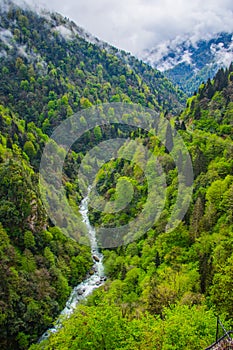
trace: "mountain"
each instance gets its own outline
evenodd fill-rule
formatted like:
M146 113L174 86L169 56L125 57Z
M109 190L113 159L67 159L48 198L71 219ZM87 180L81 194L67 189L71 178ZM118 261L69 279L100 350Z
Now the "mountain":
M38 176L40 161L44 146L54 127L66 118L76 112L96 104L113 101L136 102L159 111L165 109L171 113L180 110L184 102L184 95L180 92L159 72L133 57L97 40L76 25L60 15L40 10L36 11L21 1L16 4L9 0L2 0L0 6L0 196L0 277L0 347L5 350L18 349L25 349L47 329L65 305L71 289L85 277L92 267L91 251L87 246L78 244L64 235L58 227L54 227L47 216L40 198ZM68 155L63 181L69 201L76 212L81 198L76 181L77 161L84 157L85 148ZM95 135L87 135L84 144L88 147L95 142ZM78 234L80 228L76 227L72 230Z
M31 341L36 341L65 305L67 299L73 287L85 277L92 265L89 247L81 245L65 236L60 229L51 225L41 201L38 180L38 166L44 145L49 138L33 123L27 123L16 115L13 111L0 104L0 238L0 330L0 349L25 349Z
M64 118L67 114L72 114L82 107L86 100L86 105L104 102L130 101L134 102L139 101L144 105L159 110L167 110L174 113L180 109L185 101L184 94L175 88L161 73L126 53L113 48L100 42L96 45L97 40L87 34L73 23L58 14L52 14L42 11L37 13L27 8L21 8L14 5L8 0L4 0L1 9L0 36L0 44L1 66L5 69L0 71L2 84L0 94L1 101L11 105L12 109L26 118L32 118L33 121L48 122L53 126L58 113L58 102L53 107L47 105L53 97L47 96L42 86L50 79L50 85L49 90L55 94L57 99L68 98L69 104L69 113L63 108L60 118ZM27 97L27 103L18 105L18 101L23 100L26 92L30 92ZM32 102L38 94L37 103L32 106ZM31 77L35 80L30 87L30 81ZM10 78L4 71L10 71ZM11 103L9 95L14 95Z
M174 84L179 86L186 94L191 95L196 90L202 82L206 82L208 78L212 79L217 72L222 67L228 67L233 60L233 33L220 33L206 39L195 41L188 38L187 39L177 38L176 40L160 44L154 49L145 51L142 55L143 60L164 73Z
M219 71L214 80L202 85L185 107L184 94L157 70L130 55L96 39L62 16L4 0L1 4L0 23L0 243L0 348L4 350L49 349L179 349L203 349L214 341L217 313L229 328L233 326L232 314L233 258L232 241L233 237L232 198L233 185L232 124L232 68ZM99 163L94 159L88 164L88 151L103 141L122 138L126 140L118 154L103 165L96 175L97 190L109 206L117 200L119 210L115 213L89 207L89 217L94 226L120 227L132 222L141 213L157 207L158 200L164 194L164 206L158 219L147 232L130 243L113 249L102 249L107 282L78 307L74 315L64 322L64 327L42 344L36 344L42 333L51 326L65 305L72 288L94 271L90 248L66 236L60 228L65 226L75 235L80 235L81 225L74 226L68 217L64 217L63 208L55 205L59 227L54 226L44 210L39 190L39 170L42 154L46 143L56 147L50 136L54 128L77 112L81 112L80 122L87 126L92 120L84 110L97 104L103 118L103 102L137 103L141 118L141 106L161 112L161 122L169 119L171 126L162 130L169 142L163 144L156 132L158 126L153 119L148 133L140 128L125 128L114 122L109 128L97 126L85 133L74 145L66 156L61 180L67 201L74 212L78 212L82 196L78 179L80 165L87 173ZM192 160L194 176L192 201L182 221L176 228L168 232L166 228L174 211L187 201L187 196L179 196L179 180L186 179L187 165L183 158L183 149L178 153L177 166L174 160L174 136L180 134ZM150 184L156 187L154 201L146 206ZM129 191L125 183L129 183L133 199L121 210ZM50 191L56 204L57 189L55 180L51 185ZM152 177L154 169L153 156L160 176ZM139 121L135 112L123 117ZM52 170L45 175L54 181L56 173ZM189 180L182 187L192 187ZM127 158L127 154L133 155L131 163ZM115 110L108 110L113 116ZM56 168L57 157L53 161ZM59 147L58 152L65 153Z
M159 218L147 233L131 243L117 248L103 250L105 271L108 277L106 284L91 295L85 304L79 305L73 315L64 322L62 329L40 344L33 344L29 350L53 349L60 350L65 348L94 349L174 349L185 350L204 349L216 340L216 314L220 317L227 329L232 329L233 248L232 244L233 234L233 145L232 141L233 103L232 64L229 69L219 71L213 80L201 85L197 94L189 99L183 113L172 120L187 146L192 160L194 176L192 202L181 224L171 231L166 233L166 226L177 197L177 169L170 153L160 146L157 138L144 133L131 132L131 140L126 143L121 151L135 149L134 160L142 156L141 144L147 145L159 161L166 177L167 193L165 205ZM125 209L113 214L97 209L90 209L90 215L93 225L119 226L133 219L146 202L148 188L143 172L135 166L135 162L130 163L116 158L105 164L102 170L97 176L98 189L103 197L114 201L116 194L116 183L118 179L128 178L134 186L135 196ZM222 348L226 342L220 342L216 349ZM136 138L138 145L133 144ZM219 330L218 337L222 335Z
M222 137L229 137L233 138L233 116L232 112L233 102L233 62L228 69L221 68L217 73L213 80L208 79L208 81L200 86L197 93L192 97L187 100L187 106L182 115L183 120L193 129L205 130L206 131L211 132Z

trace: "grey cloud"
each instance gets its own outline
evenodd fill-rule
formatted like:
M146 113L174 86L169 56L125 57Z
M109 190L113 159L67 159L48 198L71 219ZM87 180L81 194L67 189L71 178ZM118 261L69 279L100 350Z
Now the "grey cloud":
M232 0L198 0L194 1L180 0L100 0L65 0L51 0L45 7L57 11L70 18L96 36L120 48L136 53L141 51L146 48L150 48L166 40L172 40L176 38L189 35L194 41L209 34L224 31L233 31L233 4ZM36 0L25 0L30 3Z

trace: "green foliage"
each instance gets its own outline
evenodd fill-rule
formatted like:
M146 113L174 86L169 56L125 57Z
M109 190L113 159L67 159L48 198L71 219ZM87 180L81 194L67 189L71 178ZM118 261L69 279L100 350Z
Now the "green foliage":
M212 311L208 311L203 307L195 307L180 306L170 309L166 309L164 320L158 317L156 318L146 313L138 314L136 318L123 317L124 309L119 307L113 306L104 305L96 307L89 307L81 306L69 320L64 323L64 327L60 332L55 335L51 335L48 341L43 342L41 345L32 345L29 350L50 349L54 349L58 350L62 349L110 349L108 350L122 349L126 350L137 349L149 350L156 349L160 350L173 349L181 350L183 349L196 350L205 348L211 341L214 336L215 324L215 318Z
M55 29L63 26L69 31L74 33L79 30L74 23L55 14L50 19L39 15L27 9L22 9L15 6L14 10L10 10L2 14L4 28L12 33L15 39L11 43L11 48L1 41L2 48L7 50L7 58L3 55L0 65L0 76L2 88L0 94L0 100L27 121L33 121L37 126L42 127L44 132L50 133L52 127L56 126L60 121L81 109L89 108L94 104L109 102L131 102L140 103L156 110L166 109L175 111L180 110L184 101L184 94L176 90L173 86L161 73L126 53L109 46L104 49L88 42L77 35L73 34L70 39L66 39ZM25 23L22 27L21 17L27 18ZM33 152L31 145L27 145L29 153ZM25 51L25 55L20 54L18 47Z
M90 218L93 224L113 227L129 224L145 209L148 193L148 182L141 165L148 161L148 178L153 179L153 164L142 149L142 145L156 156L166 179L165 204L160 216L144 236L138 232L132 243L115 249L103 250L105 267L108 280L104 286L93 293L84 305L80 306L72 317L64 322L64 328L42 345L32 345L31 349L177 349L203 349L214 340L215 324L214 310L232 326L232 283L233 172L232 119L233 112L232 65L227 71L220 70L214 80L201 85L197 94L188 100L187 107L180 118L170 121L177 126L190 152L194 169L194 191L191 205L182 222L172 232L166 232L166 225L177 198L178 170L169 152L174 147L171 128L164 130L167 142L163 146L156 137L140 130L114 125L89 130L75 144L66 157L63 178L64 188L71 207L76 213L81 196L76 176L79 166L89 149L106 139L124 137L136 140L138 145L128 140L119 151L117 159L112 159L101 168L96 176L96 188L106 201L106 212L90 209ZM0 104L0 293L0 347L7 350L28 348L49 327L64 306L72 287L83 280L93 263L89 249L66 237L58 227L50 227L40 199L38 185L38 171L43 147L54 127L75 112L103 102L116 101L133 102L161 111L168 117L180 108L182 95L157 71L127 54L108 46L103 49L86 41L77 35L66 41L55 28L63 25L73 31L75 24L54 13L50 19L10 5L9 12L2 14L1 26L13 33L12 48L0 42L7 55L1 57L0 70L1 83ZM147 208L147 213L160 202L159 190L154 201ZM84 174L93 167L95 160L83 164ZM27 54L21 57L15 45L25 48ZM88 121L82 115L79 120L83 126L88 126ZM138 116L128 114L123 116L127 122ZM133 155L131 163L123 158L128 152ZM182 169L187 171L181 155L179 159ZM163 183L157 173L156 182ZM114 109L109 109L108 114L114 114Z
M23 147L25 153L30 157L28 158L32 158L35 157L36 153L36 152L35 148L32 142L31 141L27 141L24 145L24 149Z
M198 94L188 100L187 107L182 116L187 123L189 119L189 127L196 128L210 132L226 137L233 137L232 117L233 105L232 107L233 97L233 83L230 77L233 69L233 64L231 64L228 70L220 69L213 80L213 81L208 80L207 84L202 84L199 89Z
M231 292L233 280L231 271L232 267L232 196L233 182L232 141L230 137L221 137L207 131L199 130L197 124L196 128L190 132L190 125L187 131L183 130L182 135L186 143L193 161L195 179L193 201L182 223L174 230L170 232L165 232L166 220L176 199L177 185L177 172L170 156L164 148L158 148L157 143L153 143L152 139L146 139L146 135L131 133L140 144L141 138L159 158L167 179L166 203L159 221L142 238L125 247L104 251L105 261L105 271L109 278L104 289L95 292L88 300L88 306L99 306L103 303L121 308L123 318L137 318L142 312L149 312L156 319L160 318L161 329L159 335L163 334L162 338L156 338L157 344L148 343L147 348L166 349L198 349L203 348L214 341L214 322L209 328L202 324L202 317L198 319L202 312L206 316L212 314L211 307L224 319L225 315L232 327L232 303ZM120 180L125 179L130 180L140 204L129 194L125 197L133 199L120 212L113 215L98 212L91 209L91 218L94 225L117 225L125 223L137 214L134 208L142 209L143 203L142 199L146 198L146 183L141 172L133 166L118 160L112 160L101 169L97 176L97 183L100 192L110 204L117 199L116 191L118 182L119 190L123 186L122 194L127 192ZM138 161L144 157L130 142L118 152L122 156L129 149L134 155L134 159ZM223 103L221 91L217 94L213 92L207 92L208 96L212 95L219 105ZM188 109L194 103L199 104L198 97L193 97L188 104ZM149 341L157 336L155 327ZM206 126L209 122L208 110L206 114ZM203 330L207 332L202 341ZM228 92L224 91L226 100ZM195 333L196 325L199 330ZM171 144L166 147L173 148ZM192 312L198 314L197 318Z
M66 237L57 228L49 228L49 232L44 228L48 225L39 195L36 171L38 162L37 154L47 137L32 123L24 124L5 108L0 106L0 142L1 149L0 176L0 258L1 262L0 275L0 326L1 330L0 345L2 349L27 349L30 343L38 338L49 325L63 307L73 286L85 276L92 264L88 248L80 246ZM37 153L32 142L37 141ZM75 274L71 272L74 267ZM28 140L24 144L23 140ZM80 269L80 260L82 264Z

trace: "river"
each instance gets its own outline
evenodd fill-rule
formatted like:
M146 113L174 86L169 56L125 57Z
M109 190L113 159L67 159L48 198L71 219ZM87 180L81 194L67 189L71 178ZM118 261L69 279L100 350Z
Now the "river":
M80 207L80 212L82 216L83 221L87 225L89 237L93 262L93 266L92 270L95 272L91 275L88 275L87 278L73 289L64 309L63 309L53 327L49 329L40 337L39 342L49 338L52 333L56 333L62 326L63 320L71 316L79 302L84 299L88 296L97 288L104 284L106 277L104 273L103 256L99 250L96 237L96 233L94 227L90 223L88 215L88 195L82 201Z

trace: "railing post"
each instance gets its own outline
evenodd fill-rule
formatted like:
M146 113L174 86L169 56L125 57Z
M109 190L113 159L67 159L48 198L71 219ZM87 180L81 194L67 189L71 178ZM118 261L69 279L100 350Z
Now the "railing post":
M218 322L224 331L226 336L227 336L228 340L231 340L231 338L225 328L221 322L219 318L218 317Z

